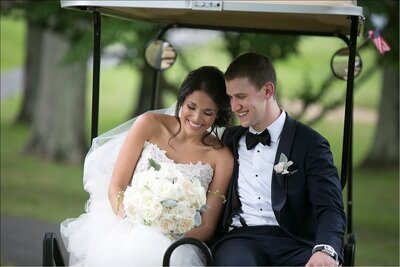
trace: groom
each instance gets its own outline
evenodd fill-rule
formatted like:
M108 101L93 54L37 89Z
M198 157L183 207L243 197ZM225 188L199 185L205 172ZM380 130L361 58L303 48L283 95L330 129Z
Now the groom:
M268 58L256 53L246 53L235 59L229 66L225 74L227 93L231 99L231 109L238 115L240 126L229 128L224 133L223 140L232 150L235 157L235 171L229 192L227 205L223 218L223 222L226 233L213 247L215 266L253 266L280 265L293 266L297 265L308 266L336 266L343 261L342 249L345 226L345 217L340 183L327 140L315 131L290 117L286 112L279 107L275 97L276 89L276 76L274 68Z

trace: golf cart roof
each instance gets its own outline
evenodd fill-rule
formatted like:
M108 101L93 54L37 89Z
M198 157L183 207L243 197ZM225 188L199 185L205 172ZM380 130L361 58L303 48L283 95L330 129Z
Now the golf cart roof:
M210 0L206 1L190 0L166 1L150 1L84 0L61 0L62 7L89 11L96 10L103 14L130 19L147 21L162 24L177 24L183 27L191 27L256 31L260 30L298 32L320 35L329 34L340 34L349 35L351 21L348 16L358 16L363 17L362 8L358 6L354 0L315 1L280 1L276 0L266 1L222 0L223 1Z

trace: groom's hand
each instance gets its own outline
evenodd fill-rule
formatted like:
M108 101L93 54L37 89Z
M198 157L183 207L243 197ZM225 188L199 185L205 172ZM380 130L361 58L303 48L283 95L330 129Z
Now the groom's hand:
M307 262L306 267L329 266L333 266L337 267L338 266L333 258L328 255L324 253L319 251L320 252L315 252L311 257L309 261Z

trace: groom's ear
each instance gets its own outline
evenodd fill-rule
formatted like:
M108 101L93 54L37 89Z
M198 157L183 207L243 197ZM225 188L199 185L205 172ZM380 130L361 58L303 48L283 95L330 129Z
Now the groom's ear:
M262 89L264 92L266 99L268 99L272 97L274 97L275 89L275 87L273 83L272 82L269 82L265 83Z

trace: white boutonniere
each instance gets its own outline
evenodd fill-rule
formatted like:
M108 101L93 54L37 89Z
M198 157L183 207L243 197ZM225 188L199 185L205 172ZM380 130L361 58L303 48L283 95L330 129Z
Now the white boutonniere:
M274 169L276 173L284 175L288 174L292 174L296 172L297 170L291 172L290 173L288 169L293 163L292 161L288 161L288 160L287 156L283 153L281 153L279 161L279 163L274 166Z

